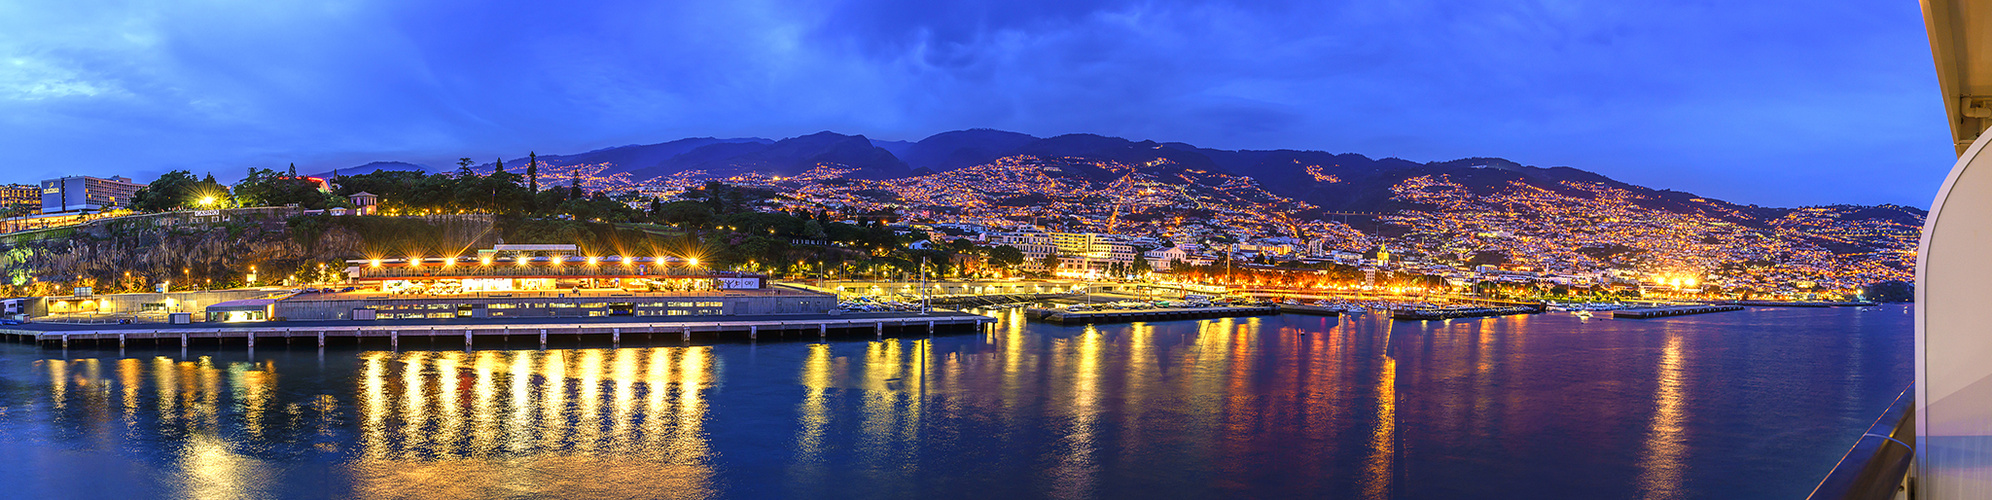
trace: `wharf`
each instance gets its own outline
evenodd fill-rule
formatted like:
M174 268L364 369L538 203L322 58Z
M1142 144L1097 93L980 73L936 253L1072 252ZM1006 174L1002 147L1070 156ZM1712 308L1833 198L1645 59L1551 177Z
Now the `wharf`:
M982 307L1007 304L1040 302L1058 299L1071 299L1075 295L1068 293L1037 293L1035 294L1006 294L934 297L928 300L929 304L956 307Z
M1394 310L1391 314L1393 320L1419 321L1442 320L1473 317L1489 317L1522 314L1531 314L1543 312L1545 307L1539 305L1527 306L1465 307Z
M1865 307L1878 305L1872 302L1804 302L1782 301L1746 300L1735 300L1731 301L1724 301L1712 302L1712 304L1758 307L1787 307L1810 308L1851 307Z
M536 337L543 348L551 338L561 342L605 339L618 346L626 334L648 340L662 334L690 342L694 334L713 339L756 340L762 332L778 335L818 335L868 333L879 335L966 329L973 331L997 320L987 316L948 311L937 311L924 315L909 313L800 314L738 317L727 316L669 320L627 317L397 320L175 324L119 324L85 325L31 323L0 328L0 339L36 344L46 348L68 348L71 343L123 347L132 342L155 346L187 346L191 344L244 344L253 349L259 341L285 343L315 340L318 348L330 341L348 343L384 340L397 349L402 337L462 343L463 348L471 348L477 341L505 341Z
M1343 311L1339 309L1320 306L1300 304L1280 304L1276 306L1281 314L1301 314L1334 317L1340 316Z
M1110 323L1137 322L1267 315L1279 313L1279 308L1274 306L1257 306L1239 307L1224 306L1220 307L1185 308L1172 308L1137 310L1085 311L1074 312L1057 309L1030 309L1026 311L1026 319L1061 324Z
M1613 318L1644 319L1721 312L1736 311L1746 309L1742 306L1736 305L1685 305L1681 306L1667 306L1646 308L1624 309L1613 311Z

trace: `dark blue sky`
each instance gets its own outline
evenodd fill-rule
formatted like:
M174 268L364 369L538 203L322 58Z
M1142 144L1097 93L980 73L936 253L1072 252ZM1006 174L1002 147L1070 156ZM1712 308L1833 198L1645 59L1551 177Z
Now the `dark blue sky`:
M60 174L127 175L146 181L171 168L235 178L249 165L319 171L384 159L448 165L456 158L561 153L695 136L785 137L826 130L908 141L946 130L987 126L1042 136L1086 132L1231 149L1312 149L1429 161L1494 155L1537 166L1575 166L1636 183L1758 204L1896 203L1926 207L1954 159L1920 13L1915 2L1543 1L1158 2L1018 1L757 1L420 2L411 0L142 2L109 0L31 0L0 3L0 147L12 164L0 181L29 182Z

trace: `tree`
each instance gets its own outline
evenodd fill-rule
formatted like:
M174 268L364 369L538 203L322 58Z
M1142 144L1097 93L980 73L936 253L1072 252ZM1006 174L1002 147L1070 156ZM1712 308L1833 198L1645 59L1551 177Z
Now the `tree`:
M529 152L529 163L527 171L528 185L527 193L528 195L527 207L529 212L538 213L539 207L537 198L540 191L538 181L538 174L536 152Z
M472 159L468 157L461 157L458 162L459 168L458 173L458 177L466 177L473 175L470 167L473 163Z
M1023 264L1026 259L1025 255L1018 248L1008 245L999 245L989 250L988 261L993 265L997 267L1006 269Z
M1057 253L1053 252L1046 255L1041 261L1041 265L1049 272L1055 273L1059 270L1062 260Z
M1886 281L1868 285L1863 291L1863 297L1869 301L1878 302L1914 302L1914 284L1903 281Z
M693 229L700 229L710 226L714 218L714 213L705 205L694 201L682 200L662 205L652 216L656 219L665 223L674 224Z
M236 185L234 191L237 201L243 206L282 206L294 203L306 209L322 209L332 202L331 197L321 191L317 183L302 177L281 174L273 170L252 168L249 177Z
M1143 258L1137 257L1131 265L1132 272L1133 274L1142 275L1152 272L1152 265L1147 259Z
M191 204L198 197L194 194L203 183L195 179L189 171L175 170L164 174L146 186L139 189L131 199L130 205L133 210L144 212L161 212L180 208Z

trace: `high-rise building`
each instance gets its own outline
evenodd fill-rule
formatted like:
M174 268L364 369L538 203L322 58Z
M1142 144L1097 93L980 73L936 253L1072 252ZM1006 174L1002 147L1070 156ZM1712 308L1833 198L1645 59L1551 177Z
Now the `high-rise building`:
M129 207L132 196L142 186L125 177L100 178L85 176L72 176L42 181L40 192L42 213L57 213L83 211L97 211Z
M41 191L37 186L24 184L0 185L0 208L8 208L27 204L34 213L40 213Z

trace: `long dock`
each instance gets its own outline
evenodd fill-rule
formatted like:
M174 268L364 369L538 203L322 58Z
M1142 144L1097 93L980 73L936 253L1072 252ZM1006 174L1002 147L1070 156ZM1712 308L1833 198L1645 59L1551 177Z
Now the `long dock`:
M1175 308L1139 310L1083 311L1076 312L1054 309L1029 309L1026 313L1026 319L1061 324L1111 323L1198 319L1279 314L1279 309L1274 306L1255 306L1243 307L1223 306L1225 307Z
M1488 317L1521 314L1531 314L1543 312L1544 308L1539 305L1527 306L1471 307L1456 307L1394 310L1391 314L1392 320L1421 321L1440 320L1477 317Z
M1688 305L1686 306L1669 306L1646 308L1624 309L1613 311L1613 318L1643 319L1721 312L1742 310L1746 307L1735 305Z
M1319 306L1300 304L1278 304L1276 306L1281 314L1301 314L1334 317L1339 317L1343 312L1339 309Z
M1878 305L1872 302L1815 302L1791 301L1743 300L1724 301L1712 302L1712 304L1758 307L1785 307L1808 308L1853 307L1865 307Z
M757 340L762 333L797 336L866 333L879 336L920 332L931 333L943 330L977 330L997 319L973 314L939 311L924 315L905 313L870 313L732 317L665 321L637 320L627 317L488 320L443 319L439 320L285 322L200 324L188 325L154 324L113 324L97 325L29 324L0 329L0 339L36 344L45 348L66 348L72 345L125 347L129 344L184 347L194 344L244 344L253 349L259 341L287 345L301 341L323 347L329 342L350 343L384 340L397 349L402 338L457 342L469 349L481 341L498 343L535 338L542 347L553 341L607 340L618 346L627 335L637 339L675 338L689 342L695 334L714 339Z

